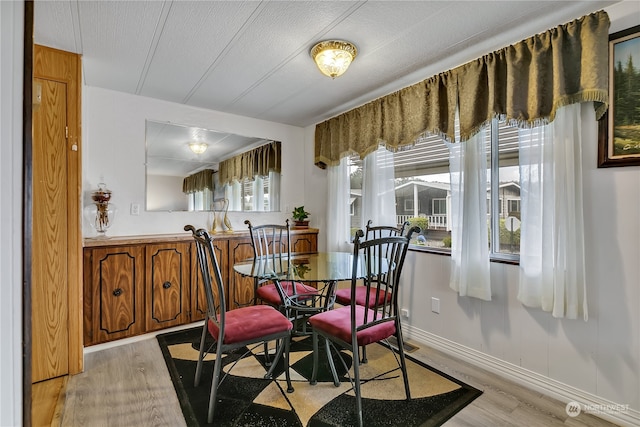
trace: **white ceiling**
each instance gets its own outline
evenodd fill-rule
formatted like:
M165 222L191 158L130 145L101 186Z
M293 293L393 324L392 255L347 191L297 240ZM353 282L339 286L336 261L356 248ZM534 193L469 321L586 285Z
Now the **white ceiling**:
M35 5L34 43L83 54L83 80L88 85L276 122L299 126L312 125L374 99L500 48L607 6L617 1L245 1L95 1L75 0L37 1ZM358 56L345 75L333 80L319 73L309 55L309 50L317 41L334 38L352 41L358 48Z

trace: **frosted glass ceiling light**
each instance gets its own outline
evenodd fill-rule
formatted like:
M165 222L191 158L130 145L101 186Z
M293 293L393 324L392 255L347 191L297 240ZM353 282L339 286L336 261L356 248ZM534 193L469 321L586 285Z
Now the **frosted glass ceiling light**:
M339 40L329 40L325 41L321 41L311 48L310 55L316 63L320 71L333 79L343 74L357 55L357 48L350 42Z
M209 146L205 143L201 142L191 142L193 143L189 143L189 147L192 152L196 154L201 154L205 152L208 147Z

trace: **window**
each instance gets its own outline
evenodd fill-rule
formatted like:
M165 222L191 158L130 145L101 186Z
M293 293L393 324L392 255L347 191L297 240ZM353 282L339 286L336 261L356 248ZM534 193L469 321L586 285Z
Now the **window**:
M446 215L446 199L444 198L434 198L433 201L432 211L433 215Z
M520 199L509 199L508 201L507 199L508 207L508 215L512 217L512 214L517 213L519 216L520 210Z
M419 238L420 245L447 250L451 245L450 200L451 194L449 171L449 152L443 140L438 136L427 136L421 138L409 149L394 153L396 216L398 225L416 216L426 219L426 226ZM490 231L488 240L492 258L517 260L519 250L520 230L508 230L504 220L510 215L520 216L520 195L518 153L518 129L494 119L486 141L491 158L487 162L492 168L488 171L487 194L487 219ZM354 156L350 160L351 194L354 199L361 198L363 173L361 160ZM351 207L352 229L360 228L362 223L359 213L355 210L352 202Z
M242 182L234 181L231 185L227 184L223 185L225 197L231 202L235 200L242 202L235 205L231 204L229 210L256 211L270 211L279 209L278 193L273 191L272 184L277 178L279 174L270 173L270 176L260 177L256 177L252 180L245 179Z
M189 211L197 211L210 210L212 205L213 199L213 192L208 189L203 189L205 190L195 192L188 194L188 207Z
M520 239L520 229L508 230L505 221L511 212L518 212L519 217L520 185L518 146L518 129L494 119L492 123L491 136L491 145L493 149L491 153L490 196L493 215L490 215L491 243L491 257L501 259L518 259ZM517 210L510 209L512 202L516 202Z
M407 211L413 211L414 207L414 200L412 199L405 199L404 202L404 210Z

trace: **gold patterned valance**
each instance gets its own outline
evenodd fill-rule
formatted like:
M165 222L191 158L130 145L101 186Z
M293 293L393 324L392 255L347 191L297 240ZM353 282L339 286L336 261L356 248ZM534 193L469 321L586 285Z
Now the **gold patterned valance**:
M281 173L281 142L277 141L273 141L269 143L245 152L219 163L219 182L224 185L235 180L240 181L245 179L252 180L257 176L267 176L271 171Z
M454 120L457 108L459 112L460 140L467 140L481 127L495 117L508 120L512 125L530 126L536 123L552 121L558 108L573 103L595 101L598 119L608 108L608 40L609 18L605 11L599 11L502 49L376 100L316 125L315 136L315 164L322 168L339 164L341 158L356 153L362 158L382 145L392 151L411 144L424 133L439 134L451 142L455 139Z
M201 171L187 177L183 178L183 193L188 194L197 192L202 191L206 189L212 190L214 189L213 178L214 171L211 169L206 169Z

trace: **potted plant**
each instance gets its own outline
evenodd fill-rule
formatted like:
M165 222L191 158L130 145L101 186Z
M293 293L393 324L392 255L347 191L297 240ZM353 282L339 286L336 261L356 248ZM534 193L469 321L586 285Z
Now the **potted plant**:
M294 226L302 228L308 228L309 221L307 219L310 214L304 210L304 205L299 207L294 207L294 210L292 212L292 217L294 221Z

